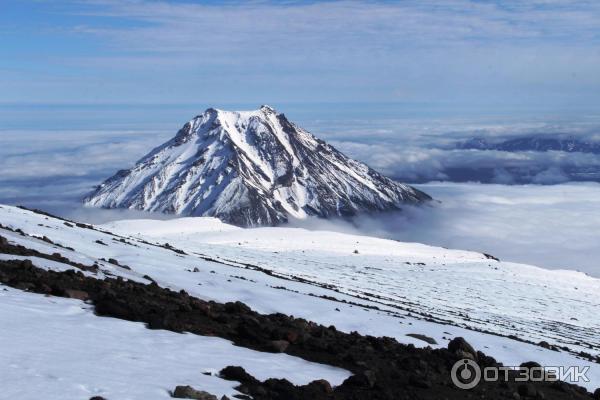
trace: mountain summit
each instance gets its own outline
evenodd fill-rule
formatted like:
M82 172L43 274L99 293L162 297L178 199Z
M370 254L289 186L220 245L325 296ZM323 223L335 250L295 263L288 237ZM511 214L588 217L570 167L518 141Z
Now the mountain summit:
M347 157L334 148L288 120L284 115L265 105L254 111L226 111L210 108L184 125L174 138L156 148L136 163L132 169L120 171L101 185L84 200L85 205L108 208L124 208L169 213L188 216L210 216L241 226L275 225L286 221L290 218L352 216L360 213L398 209L404 204L416 204L431 199L425 193L385 177L364 164Z

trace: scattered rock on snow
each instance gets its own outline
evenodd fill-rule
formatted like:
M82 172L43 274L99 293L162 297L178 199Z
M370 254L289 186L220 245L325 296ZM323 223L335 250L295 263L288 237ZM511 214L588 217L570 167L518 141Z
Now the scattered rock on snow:
M412 345L402 345L391 338L363 336L356 332L346 333L308 321L279 314L263 315L255 312L242 302L222 304L197 299L183 291L177 292L156 285L110 278L101 280L85 275L80 271L71 270L60 272L43 270L17 260L0 261L0 281L16 288L20 284L33 285L34 292L47 293L48 286L54 295L64 296L67 289L81 290L89 293L97 314L147 323L149 328L223 337L239 345L261 351L272 351L272 340L287 340L289 331L297 333L297 340L285 351L301 358L347 369L354 374L328 394L323 385L313 384L297 386L286 380L274 378L261 382L249 375L241 367L230 367L220 372L222 378L241 382L240 392L259 400L301 399L322 400L370 400L375 399L388 400L420 398L424 400L443 398L461 400L465 398L465 392L449 385L450 367L466 354L477 359L481 367L496 364L492 358L474 350L463 338L454 339L446 349L419 349ZM539 399L539 393L545 393L555 400L590 399L591 395L582 388L562 382L555 383L531 382ZM519 383L511 379L505 387L483 382L473 390L473 398L502 399L518 390Z
M200 391L195 389L190 386L177 386L174 391L172 397L177 398L187 399L204 400L219 400L216 396L211 394L204 391Z
M538 343L538 346L543 347L543 348L555 351L559 351L557 347L549 344L547 341L542 341Z
M246 372L243 367L237 366L228 366L220 371L219 376L223 379L231 381L237 381L243 383L249 383L256 382L256 379Z
M487 259L491 259L499 262L500 261L499 258L496 257L492 255L486 253L482 253Z
M532 361L527 361L529 362L525 362L520 365L520 368L525 368L529 369L534 368L541 368L541 366L539 363Z

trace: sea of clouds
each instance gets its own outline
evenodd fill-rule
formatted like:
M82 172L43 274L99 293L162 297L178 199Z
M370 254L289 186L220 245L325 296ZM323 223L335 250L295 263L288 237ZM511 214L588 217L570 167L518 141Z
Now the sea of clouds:
M458 149L457 144L476 137L481 137L499 141L514 138L558 137L574 139L585 142L600 143L600 119L590 117L576 122L566 120L497 122L493 120L465 120L461 119L425 120L363 120L340 122L333 131L316 123L316 128L327 132L331 143L347 154L398 180L421 183L440 180L510 184L528 183L541 184L554 184L577 180L587 180L600 181L600 158L597 154L556 151L539 152L535 151L514 152L490 150Z
M297 226L312 229L322 229L369 235L409 242L417 242L450 248L464 249L488 253L506 261L537 265L553 269L565 269L578 270L600 278L600 253L598 228L600 224L600 183L566 183L555 185L513 185L437 182L416 186L434 197L435 201L430 206L415 208L407 207L402 212L388 213L378 216L362 216L350 221L331 221L315 220L296 222Z
M490 123L466 123L462 121L431 122L401 120L355 121L346 119L342 122L307 120L299 123L334 144L346 153L367 163L386 174L412 182L434 181L417 186L438 200L428 207L406 210L384 218L363 217L347 222L310 221L302 226L350 231L407 241L486 252L506 260L534 264L551 268L578 269L600 277L600 253L598 228L600 224L600 183L570 183L563 172L565 163L599 165L598 155L554 152L540 153L533 152L517 153L490 151L455 150L451 144L458 139L484 135L539 134L566 130L583 138L594 138L595 125L590 122L560 126L534 122L497 125ZM81 198L117 170L130 167L148 151L173 136L177 130L177 125L173 129L155 130L0 130L0 204L21 204L76 219L99 223L117 219L134 218L147 215L139 212L96 210L81 207ZM540 172L530 185L517 185L438 182L447 178L445 172L449 166L490 167L498 170L498 183L513 183L509 172L502 181L502 171L509 171L513 165ZM167 218L161 214L151 218Z

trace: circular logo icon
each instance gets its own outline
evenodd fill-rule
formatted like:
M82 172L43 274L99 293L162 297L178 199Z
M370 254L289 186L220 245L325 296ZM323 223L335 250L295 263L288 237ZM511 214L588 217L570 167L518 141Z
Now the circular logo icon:
M456 387L466 390L474 388L481 381L481 369L475 361L467 359L463 359L456 362L451 369L451 377L452 381Z

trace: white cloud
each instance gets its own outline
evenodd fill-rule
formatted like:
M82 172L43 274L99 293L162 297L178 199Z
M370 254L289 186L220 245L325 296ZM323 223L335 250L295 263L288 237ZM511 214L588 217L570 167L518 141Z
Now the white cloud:
M532 178L532 182L538 184L555 184L567 182L571 179L559 168L557 167L549 167L549 168L537 174Z
M172 52L194 50L215 42L241 49L248 43L258 47L281 43L305 43L321 40L326 37L333 43L342 44L348 49L356 46L346 39L364 37L372 39L371 47L375 49L393 46L395 39L418 45L463 41L474 42L489 39L536 39L541 37L560 38L597 38L597 26L600 21L600 6L595 2L575 1L560 3L511 1L500 3L459 0L447 0L442 2L406 1L396 3L347 1L329 2L287 2L283 3L265 2L246 2L223 4L172 3L157 1L94 1L98 8L88 10L89 14L143 21L152 25L139 26L134 29L95 29L79 26L79 30L104 35L112 35L118 43ZM254 41L261 36L263 41ZM157 37L156 32L165 34Z
M360 218L355 221L356 226L344 225L344 229L359 229L364 232L407 241L416 241L449 247L470 249L487 252L505 259L551 267L577 268L600 276L596 262L600 257L597 229L600 224L600 184L562 184L554 186L514 186L441 183L421 185L422 189L443 202L432 207L412 209L394 216L388 215L381 219ZM95 222L128 217L135 214L82 209L78 200L94 185L113 174L116 170L130 166L147 151L173 135L175 128L171 132L105 131L0 131L3 141L0 150L0 201L38 207L56 213ZM598 156L586 154L528 153L513 155L494 152L450 151L424 146L438 140L430 136L408 140L413 135L408 131L398 137L398 124L385 125L379 121L376 144L343 141L340 147L384 172L443 178L443 171L450 166L495 166L495 181L510 183L511 176L506 171L507 166L535 166L540 171L532 178L539 183L557 183L564 180L563 166L571 164L599 164ZM444 132L441 123L431 128L415 123L421 132ZM357 124L347 137L360 141L359 131L366 132ZM342 137L345 129L331 133L331 137ZM461 131L460 124L449 123L456 132Z
M118 166L132 165L135 161L161 142L174 135L173 132L108 131L87 131L83 130L67 131L43 131L39 130L31 131L0 131L3 139L0 151L0 169L2 173L0 180L23 179L49 179L57 177L83 177L113 170Z
M445 179L450 169L493 170L497 178L496 183L512 183L508 169L516 169L533 172L535 176L533 183L556 183L564 181L563 179L546 179L552 173L556 178L559 170L572 167L589 167L600 168L600 158L597 154L568 153L555 151L543 152L520 152L516 153L500 151L452 150L407 146L400 144L369 144L350 142L335 142L334 144L342 151L355 158L362 160L372 167L389 175L403 180L414 181L440 180Z
M517 186L445 183L433 183L417 186L442 202L421 208L407 208L404 212L375 217L360 217L350 223L313 220L304 225L312 229L329 229L364 233L403 241L418 242L451 248L466 249L488 253L507 261L532 264L554 269L576 269L600 278L600 253L598 229L600 225L600 184L593 183L546 186L535 185Z
M600 170L600 158L597 154L571 153L557 151L539 152L530 151L522 152L463 150L456 149L456 142L475 137L500 140L516 137L532 137L575 138L585 141L597 141L600 124L596 118L575 122L563 120L544 122L534 120L499 123L493 121L452 119L446 120L387 120L345 121L332 132L327 132L324 137L339 149L350 156L360 160L388 175L410 182L418 182L447 179L449 171L468 169L481 172L482 180L500 183L511 183L528 182L548 184L564 182L570 171L583 169ZM315 124L318 130L325 129L325 124Z
M93 93L98 100L149 101L192 101L199 98L207 102L234 101L342 101L356 99L364 102L389 101L440 102L452 108L462 103L517 107L523 103L533 106L576 104L582 108L597 99L600 77L596 72L600 67L600 54L597 50L600 3L579 1L567 3L527 2L483 2L466 0L381 2L340 1L332 2L229 2L225 4L131 0L118 1L103 0L88 2L74 2L72 7L59 7L56 12L70 13L77 22L68 28L70 35L89 42L100 50L87 55L57 55L47 60L54 66L62 66L76 72L74 81L64 86L64 78L39 76L31 88L31 78L10 85L19 99L18 87L46 90L37 97L42 100L57 88L73 98L80 92Z

